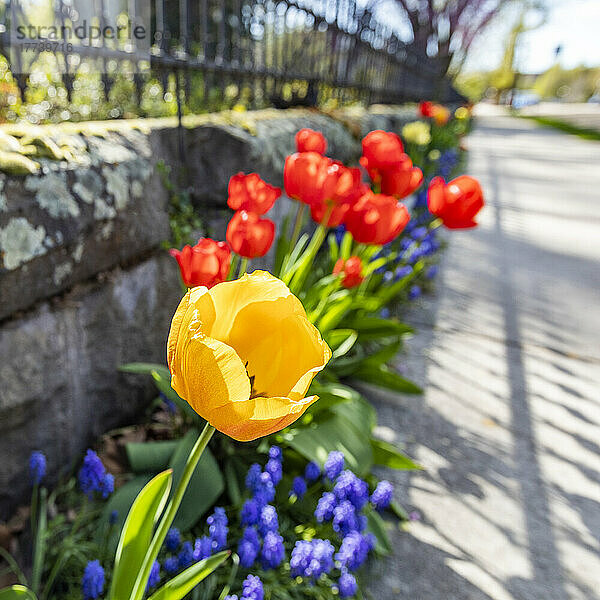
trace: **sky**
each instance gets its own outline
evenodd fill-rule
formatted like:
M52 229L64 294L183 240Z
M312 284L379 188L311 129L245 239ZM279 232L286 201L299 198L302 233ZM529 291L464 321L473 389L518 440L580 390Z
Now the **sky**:
M555 63L554 49L559 45L563 46L559 61L566 68L572 68L583 64L589 66L600 66L600 0L549 0L551 8L546 24L521 36L516 57L517 68L521 71L533 73L545 71ZM465 65L465 71L490 70L497 68L501 61L506 40L517 14L515 10L508 10L491 23L478 40L473 44L470 56ZM410 36L410 28L403 22L402 13L395 5L394 0L379 0L377 15L383 18L406 39Z
M553 65L555 61L554 49L559 45L563 47L558 61L566 68L572 68L583 64L587 66L600 66L600 0L556 0L545 25L521 35L516 58L517 68L522 72L534 73L544 71ZM473 47L473 51L465 65L465 71L494 69L498 66L502 57L504 43L511 24L511 18L507 15L492 23Z

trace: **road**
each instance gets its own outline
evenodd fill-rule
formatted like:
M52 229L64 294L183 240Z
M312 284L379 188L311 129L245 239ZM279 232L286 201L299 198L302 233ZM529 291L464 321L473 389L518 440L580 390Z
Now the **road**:
M467 142L470 150L469 172L481 180L487 202L477 230L448 232L449 246L442 261L436 294L412 309L407 319L420 329L396 367L427 388L423 397L408 397L368 390L378 409L381 437L401 443L426 470L415 474L384 473L395 482L397 500L422 516L405 531L394 531L395 556L373 566L370 597L418 600L555 600L600 598L600 168L600 144L537 126L530 121L502 116L481 116Z

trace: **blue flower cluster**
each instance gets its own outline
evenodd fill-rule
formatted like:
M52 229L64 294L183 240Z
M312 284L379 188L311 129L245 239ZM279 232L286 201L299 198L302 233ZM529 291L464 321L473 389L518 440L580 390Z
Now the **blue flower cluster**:
M245 484L252 497L245 501L240 512L240 523L245 528L238 545L238 553L241 565L246 568L251 568L259 559L263 570L276 569L283 562L285 555L285 550L282 537L279 533L279 521L277 512L274 506L269 503L274 500L276 488L282 479L283 471L283 455L281 449L273 445L268 452L269 457L264 472L258 462L251 465L246 476Z
M164 547L169 554L165 559L162 565L166 574L172 576L196 563L209 557L214 553L227 548L228 526L228 519L224 509L216 506L214 511L206 520L209 534L195 539L193 543L189 540L183 541L179 530L175 527L170 528L165 537ZM160 581L160 563L156 562L153 566L147 588L155 587Z
M391 504L393 497L393 486L389 481L383 480L379 482L370 499L372 504L376 510L381 511L387 508Z
M160 581L160 563L157 561L155 561L152 566L146 588L147 591L155 587Z
M366 516L360 512L370 500L373 508L380 511L388 507L392 501L393 487L389 482L381 480L370 497L367 483L358 477L350 470L339 470L340 460L338 454L331 453L326 462L325 472L330 468L330 474L336 474L332 491L325 491L319 499L314 514L318 523L331 522L333 529L343 539L340 548L334 558L341 564L342 572L339 585L340 597L350 597L356 583L353 577L344 577L348 571L354 571L364 563L375 542L372 534L363 534L367 524ZM297 565L302 565L301 557L308 553L307 547L297 544Z
M334 562L333 558L335 549L329 540L318 539L314 539L310 541L297 541L292 552L290 563L291 573L293 577L303 577L315 580L319 578L323 573L329 574L334 566Z
M103 593L105 578L104 570L98 560L87 562L81 582L83 596L84 600L95 600Z
M437 238L437 229L428 230L427 224L431 218L428 212L413 218L407 225L401 238L383 247L371 260L377 260L384 257L388 257L388 262L374 271L383 276L384 283L391 284L401 281L412 274L414 265L417 261L429 257L439 250L440 244ZM432 278L435 274L435 270L430 274Z
M264 594L263 585L259 577L249 574L242 584L243 593L239 600L263 600ZM235 595L227 595L224 600L238 600L238 596L234 594Z
M81 490L89 499L93 498L94 493L99 493L105 500L114 490L114 479L112 475L107 472L102 462L94 450L88 449L81 468L78 475L79 485Z
M454 148L443 151L438 160L437 170L438 168L438 174L445 179L449 179L451 175L453 170L458 162L459 156L457 149Z
M29 463L30 475L31 481L33 485L38 485L42 480L45 476L46 472L46 458L43 453L38 451L33 451L30 457Z

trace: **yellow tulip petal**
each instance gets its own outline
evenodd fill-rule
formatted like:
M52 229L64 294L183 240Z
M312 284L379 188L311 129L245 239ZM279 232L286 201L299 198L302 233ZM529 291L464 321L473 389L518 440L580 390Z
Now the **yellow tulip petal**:
M216 308L216 318L213 328L210 332L210 336L227 342L231 331L239 313L246 307L256 303L267 303L281 299L288 299L280 304L279 312L284 310L290 314L300 314L305 316L305 311L300 301L294 296L283 282L265 271L255 271L251 274L246 274L238 280L222 283L210 289L209 292Z
M181 301L173 317L167 343L167 363L170 368L179 339L184 337L193 336L199 334L206 334L212 327L216 316L215 309L211 296L207 293L208 289L203 286L199 286L188 291Z
M227 435L239 441L250 441L279 431L296 421L318 397L312 396L298 401L283 397L259 397L250 399L246 401L230 404L210 413L208 419L211 424Z
M296 392L293 397L304 396L314 375L324 367L331 355L330 349L322 339L317 329L305 317L291 316L282 320L272 332L253 346L248 354L240 354L242 359L247 365L247 370L250 376L254 376L254 392L270 396L290 397L292 390ZM263 329L257 328L262 337ZM302 389L302 385L307 382Z
M181 340L177 346L171 364L171 386L182 398L186 400L199 415L210 421L209 415L214 411L233 404L242 403L248 400L251 390L250 383L244 365L235 351L221 341L200 335L193 337L187 337Z

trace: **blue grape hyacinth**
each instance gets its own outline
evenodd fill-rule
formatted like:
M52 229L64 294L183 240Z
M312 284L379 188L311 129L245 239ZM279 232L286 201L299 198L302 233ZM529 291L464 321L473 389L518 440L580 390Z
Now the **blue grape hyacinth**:
M94 492L100 493L105 499L114 489L114 480L112 475L106 473L106 469L97 454L93 450L88 449L78 476L79 483L81 491L90 499L92 499Z
M174 552L179 548L180 542L180 532L178 528L173 527L168 530L165 539L165 547L170 551Z
M270 531L276 531L279 527L277 511L273 505L267 505L262 508L259 522L258 527L259 531L263 537Z
M208 517L207 522L209 526L209 534L211 539L213 551L217 552L222 550L227 546L228 524L228 520L224 509L220 507L216 507L212 515Z
M282 465L281 460L270 458L265 467L265 471L271 476L271 480L274 486L278 485L282 478Z
M208 536L204 536L196 539L194 545L194 551L193 555L194 561L198 561L203 560L211 556L212 552L212 541Z
M318 502L315 511L315 519L320 523L330 521L333 517L334 510L337 505L337 499L334 493L330 492L324 492Z
M321 470L319 466L316 462L312 461L306 466L305 473L305 479L311 483L317 480L321 475Z
M247 527L244 531L241 539L238 545L238 554L240 558L240 565L245 568L250 568L255 562L260 550L260 540L257 531L252 527Z
M335 557L341 564L344 567L350 571L354 571L360 567L365 561L369 553L373 549L375 542L371 534L365 536L357 531L353 531L346 535L343 540L339 550Z
M189 567L194 561L194 549L190 541L186 541L182 546L181 552L178 554L178 558L179 568L182 569Z
M264 596L263 584L259 577L252 575L248 575L244 581L242 585L243 591L242 595L241 600L263 600Z
M386 509L391 503L393 496L393 485L389 481L383 480L378 483L378 484L371 497L371 502L376 510L380 511Z
M240 517L242 525L256 525L259 521L261 510L261 505L254 497L245 501L242 507Z
M335 480L344 468L345 461L343 452L338 451L333 451L329 453L324 466L324 472L326 477L331 481Z
M168 574L172 574L176 573L179 569L179 562L177 556L169 556L164 562L164 569Z
M283 537L274 531L268 531L264 537L263 544L260 557L262 566L265 570L277 568L283 560L285 555L285 551L283 543Z
M84 572L81 583L82 591L84 600L95 600L102 594L104 587L105 575L104 570L100 564L99 560L95 560L87 563Z
M289 495L295 495L298 499L302 499L306 493L307 489L307 485L305 479L302 477L298 476L293 479L292 488Z
M160 564L158 561L154 561L150 572L149 577L146 588L147 591L155 587L160 581Z
M314 539L310 541L301 540L297 541L293 549L290 561L291 575L294 577L302 577L314 579L318 579L323 573L329 573L333 568L334 564L333 557L335 550L333 546L329 540L318 539Z
M348 598L354 596L358 590L358 586L355 577L350 573L345 572L341 575L338 582L338 587L340 598Z
M35 451L31 453L29 461L29 466L31 481L33 485L39 485L39 484L45 476L46 472L46 458L43 452Z
M340 503L347 500L353 504L356 510L360 510L367 502L369 498L369 491L367 483L359 478L351 470L345 470L339 475L333 488L333 492L337 499Z

